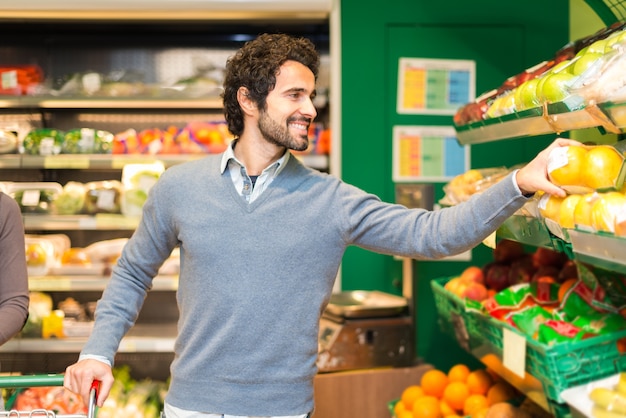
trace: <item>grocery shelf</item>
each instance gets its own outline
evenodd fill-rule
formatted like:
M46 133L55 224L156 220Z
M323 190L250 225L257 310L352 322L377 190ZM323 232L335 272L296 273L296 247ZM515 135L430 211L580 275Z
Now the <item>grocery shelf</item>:
M11 109L167 109L206 109L217 110L223 107L222 99L217 97L211 98L81 98L72 98L50 97L46 96L38 97L29 96L9 97L5 96L0 98L0 107Z
M122 340L119 347L118 353L130 353L147 352L158 353L173 352L176 333L176 324L136 324ZM35 338L15 338L0 346L0 352L39 353L79 353L87 341L87 337L72 337L70 338L53 338L49 339Z
M579 261L592 264L596 266L624 274L626 274L626 259L624 255L626 254L626 238L619 237L608 234L587 232L580 230L568 230L569 237L574 255Z
M74 215L23 215L24 226L26 230L44 230L48 231L61 230L135 230L138 224L139 218L133 217L129 217L119 214Z
M76 169L85 170L90 169L109 170L121 170L126 164L147 164L159 161L163 163L166 168L184 162L205 157L209 154L196 154L63 154L47 156L35 155L20 155L14 154L0 155L0 168L20 169ZM329 169L329 155L313 154L297 154L296 157L309 167L321 170Z
M48 292L71 291L103 291L109 282L109 276L89 276L85 275L81 276L57 276L50 275L46 276L37 276L29 278L29 290L34 291ZM150 291L176 291L178 288L178 275L158 275L153 281L153 287Z
M626 127L626 103L608 103L596 105L589 105L583 108L570 111L573 106L565 103L556 103L543 108L536 108L513 114L456 127L458 142L463 145L468 145L489 142L506 139L553 134L559 134L563 132L592 128L596 128L613 133L620 133L622 129Z

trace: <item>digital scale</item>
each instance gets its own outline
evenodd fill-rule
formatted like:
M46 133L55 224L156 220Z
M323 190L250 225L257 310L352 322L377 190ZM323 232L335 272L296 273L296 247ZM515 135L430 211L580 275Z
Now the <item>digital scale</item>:
M334 294L321 318L318 343L319 349L317 365L320 372L327 372L380 367L406 367L414 364L414 326L409 311L407 299L379 291L353 291Z

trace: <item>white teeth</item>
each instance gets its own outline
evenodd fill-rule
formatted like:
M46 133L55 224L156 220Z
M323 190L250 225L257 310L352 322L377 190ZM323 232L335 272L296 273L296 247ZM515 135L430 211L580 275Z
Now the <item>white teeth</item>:
M307 126L306 125L296 124L290 124L290 126L294 127L294 128L302 130L306 130L307 128Z

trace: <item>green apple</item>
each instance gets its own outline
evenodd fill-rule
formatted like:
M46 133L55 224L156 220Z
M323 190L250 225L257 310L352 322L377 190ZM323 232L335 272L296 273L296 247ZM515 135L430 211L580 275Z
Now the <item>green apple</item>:
M556 73L564 71L565 72L571 72L572 67L571 62L572 64L572 60L566 59L556 64L551 68L549 72L552 73Z
M584 54L578 57L573 64L572 73L575 75L580 75L583 73L599 59L604 55L603 53L593 52L588 51Z
M540 104L537 95L537 87L539 83L539 78L534 78L526 81L516 88L514 96L515 107L516 111L521 111L527 109L536 107Z
M588 46L587 52L604 53L605 48L607 43L607 39L601 39L594 42Z
M542 82L540 82L537 94L542 102L553 103L562 101L569 96L569 89L573 82L578 76L570 73L562 72L548 75Z
M617 45L623 44L626 40L626 31L620 31L612 34L607 38L604 51L605 54L611 52L615 49Z

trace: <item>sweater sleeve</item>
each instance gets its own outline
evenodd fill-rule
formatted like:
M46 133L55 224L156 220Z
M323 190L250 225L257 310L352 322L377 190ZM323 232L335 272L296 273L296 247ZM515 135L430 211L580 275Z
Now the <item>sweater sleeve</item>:
M27 268L25 254L25 246L24 229L20 209L15 200L4 194L0 194L0 255L0 299L0 345L4 344L21 330L27 318L29 301Z
M418 259L436 259L461 253L473 248L498 228L505 220L516 212L528 199L521 194L513 179L514 173L511 174L482 193L473 195L468 201L455 206L432 211L421 209L409 209L401 205L381 202L376 196L363 193L355 189L345 192L343 203L344 223L348 226L346 240L349 245L356 245L375 252L403 256Z
M120 257L113 269L111 277L96 307L94 328L87 342L81 352L81 358L85 356L96 356L107 361L112 365L121 340L135 323L148 292L152 286L152 281L163 263L171 253L177 242L169 224L170 216L162 211L162 202L167 199L168 186L164 186L164 179L168 177L165 173L160 180L151 189L144 207L139 225L125 246Z

